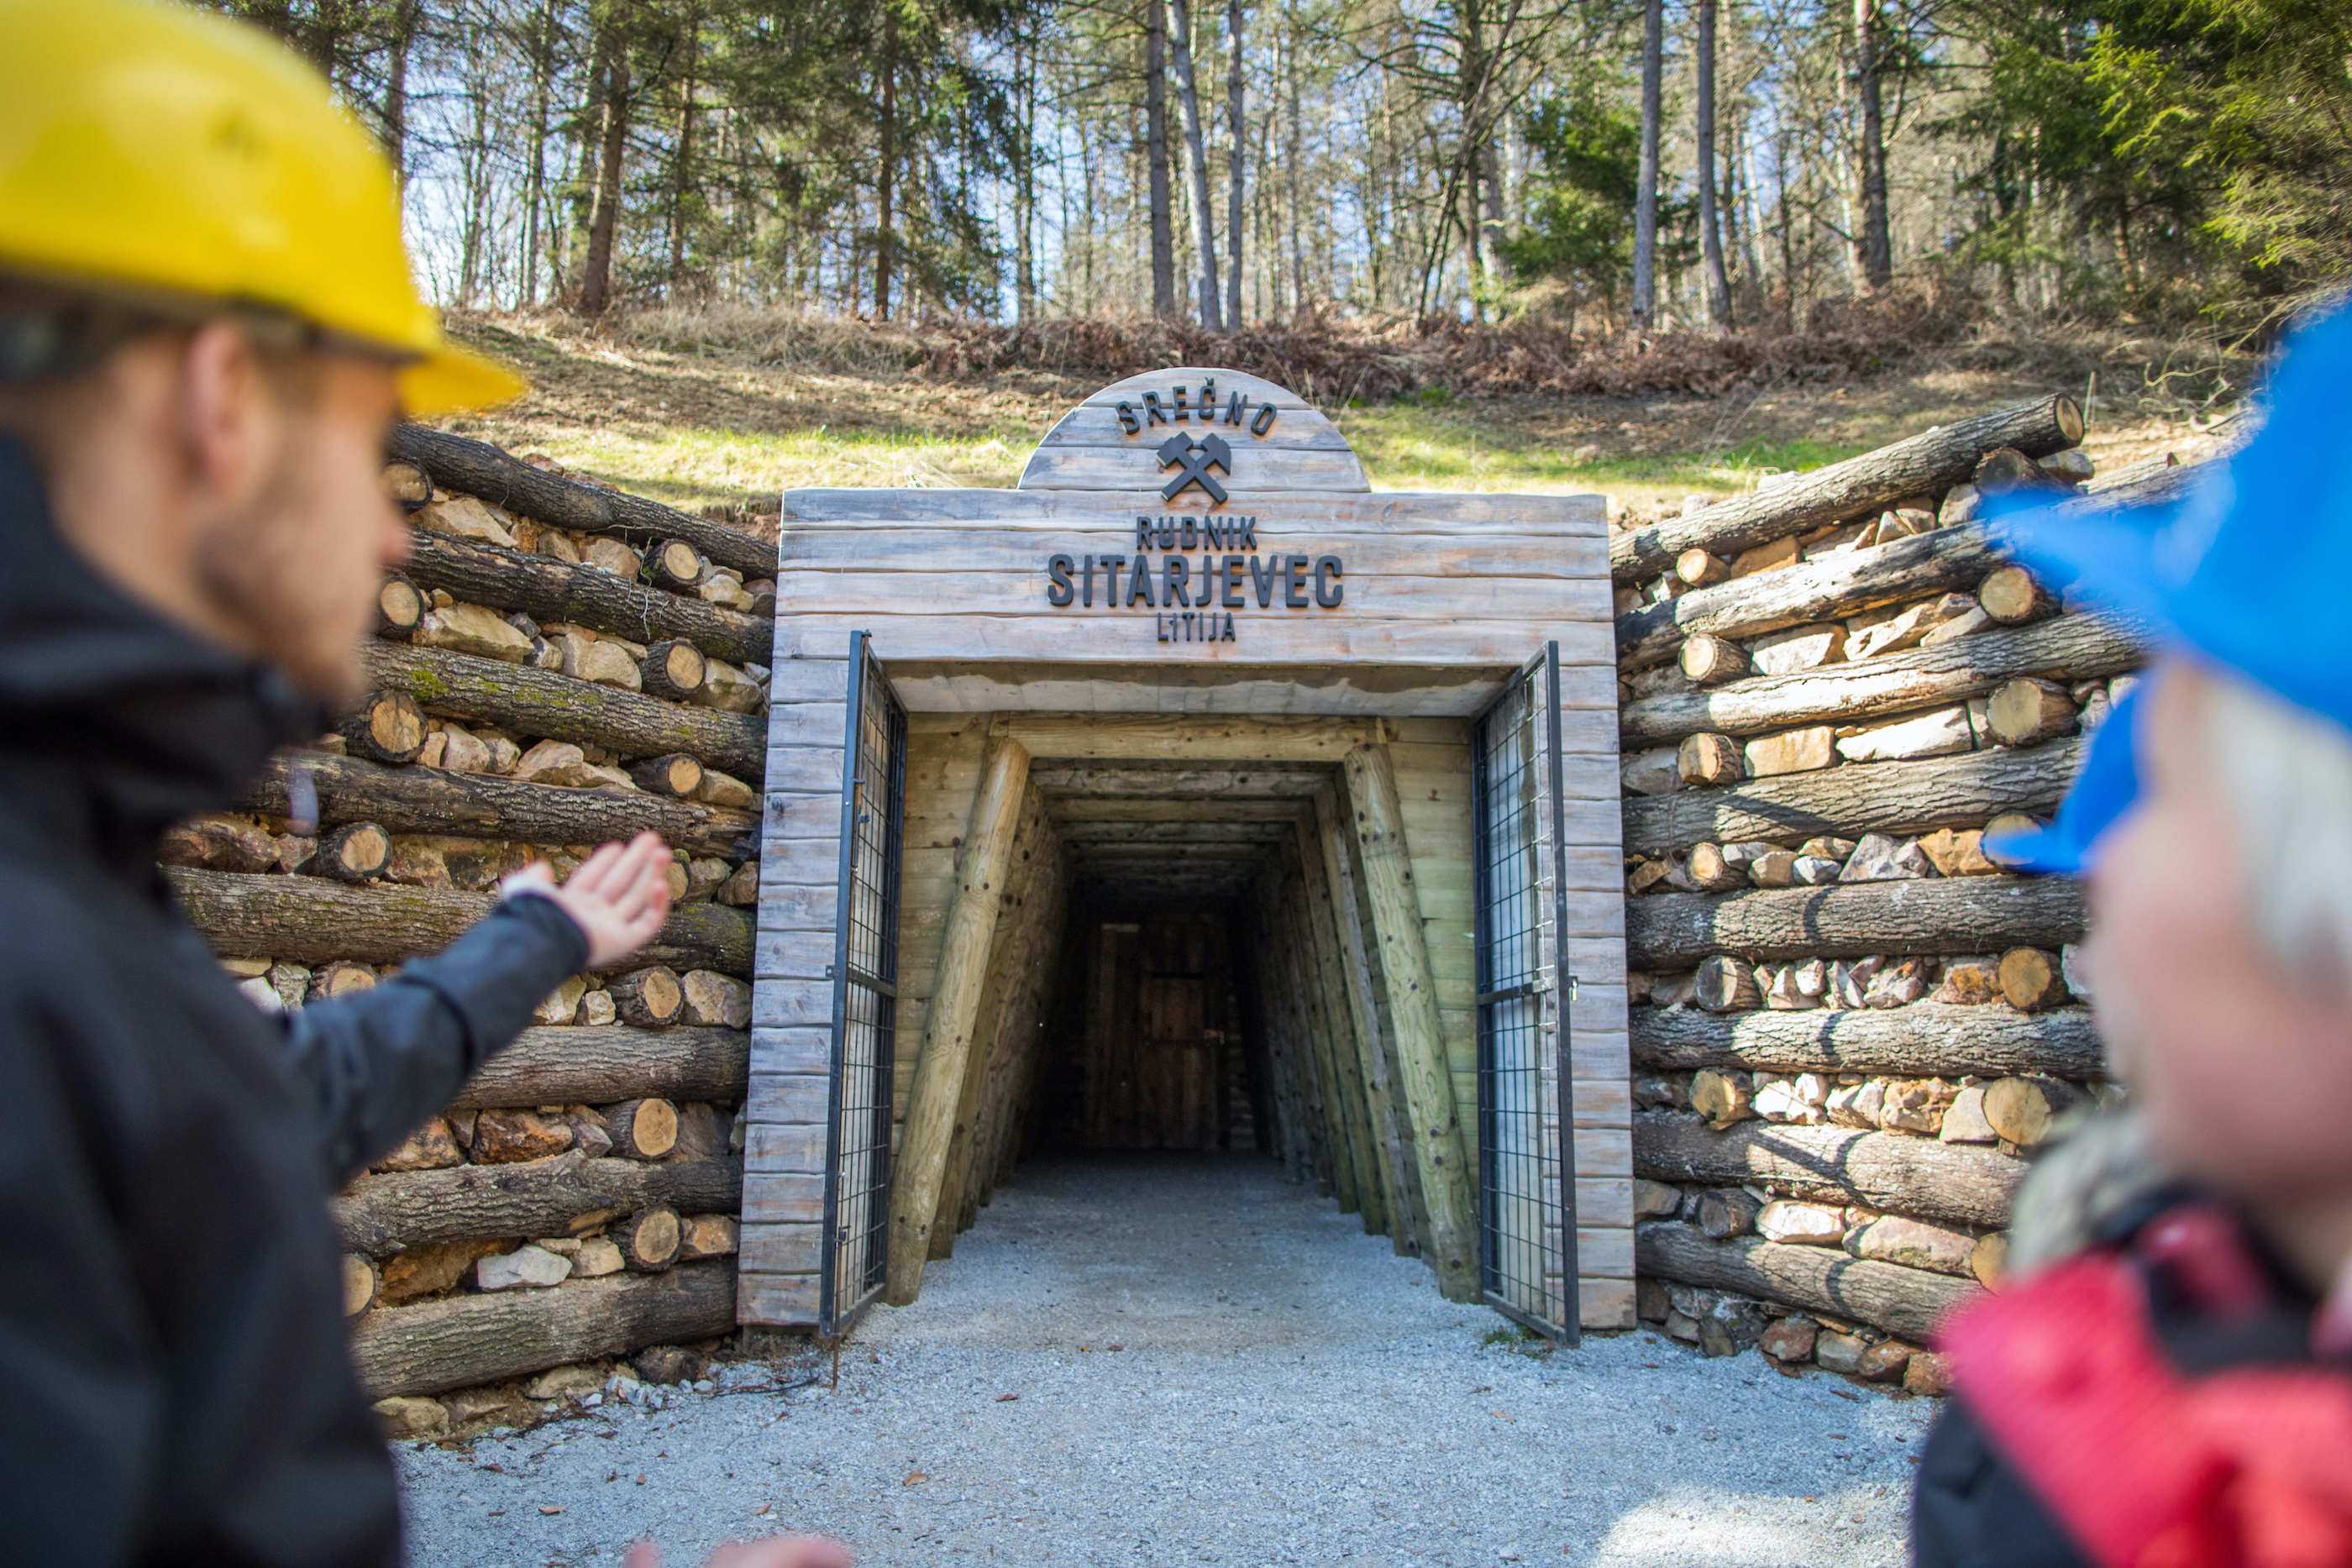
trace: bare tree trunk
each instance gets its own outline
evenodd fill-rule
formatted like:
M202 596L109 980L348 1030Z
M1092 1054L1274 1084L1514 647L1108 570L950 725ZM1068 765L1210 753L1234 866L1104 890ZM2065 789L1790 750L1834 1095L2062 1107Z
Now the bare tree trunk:
M896 57L897 48L896 10L886 6L880 67L882 74L879 102L877 193L877 211L875 283L876 319L887 322L890 319L893 259L894 189L898 152L898 145Z
M1219 275L1203 125L1193 66L1191 17L1188 0L1170 0L1171 33L1181 105L1183 110L1188 169L1200 263L1199 298L1202 327L1211 331L1223 331Z
M1293 315L1304 311L1309 298L1303 234L1302 204L1303 166L1305 162L1297 29L1294 16L1286 16L1286 63L1289 97L1287 135L1286 204L1291 246ZM1379 248L1376 242L1370 246L1370 266L1376 304L1380 274ZM1368 227L1372 223L1368 201Z
M668 297L675 301L685 279L687 202L694 188L693 165L698 50L701 20L699 5L689 6L682 24L682 66L678 134L673 156L673 175L669 218Z
M1633 280L1632 322L1636 330L1646 330L1652 323L1655 300L1655 260L1658 202L1664 18L1663 0L1645 0L1641 87L1641 134Z
M549 131L552 41L556 0L545 0L532 37L532 95L531 145L526 185L526 203L522 256L521 304L526 309L537 305L542 214L546 199L545 144Z
M1860 145L1857 162L1859 220L1854 231L1853 250L1855 271L1870 290L1884 288L1891 282L1892 268L1881 84L1882 44L1877 0L1854 0L1853 13L1856 85Z
M616 241L630 106L629 66L627 50L617 23L608 21L599 31L596 47L604 84L599 127L600 146L581 291L581 309L589 316L600 315L610 304L612 261Z
M1158 317L1173 317L1177 310L1166 89L1166 15L1160 0L1145 0L1145 82L1153 310Z
M1016 245L1015 320L1025 325L1033 319L1036 308L1036 260L1034 235L1037 200L1034 181L1034 147L1037 56L1034 39L1017 40L1014 50L1014 92L1019 125L1012 159L1014 179L1014 213Z
M1709 318L1717 329L1728 328L1731 319L1729 283L1725 266L1721 217L1717 193L1716 74L1717 0L1696 0L1697 22L1696 57L1696 151L1697 194Z
M1227 226L1226 325L1236 331L1243 326L1243 272L1244 207L1244 150L1247 141L1244 104L1243 0L1227 0L1229 165Z
M387 152L397 177L404 182L408 100L407 76L415 26L415 0L397 0L388 46L387 75L384 99L384 115Z

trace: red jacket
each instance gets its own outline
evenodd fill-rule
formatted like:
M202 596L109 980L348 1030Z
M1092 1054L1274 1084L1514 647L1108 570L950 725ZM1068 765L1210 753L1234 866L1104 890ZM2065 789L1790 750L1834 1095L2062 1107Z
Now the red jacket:
M2158 1207L2111 1241L1976 1304L1947 1325L1940 1346L1953 1357L1956 1397L1929 1440L1915 1500L1914 1557L1919 1564L2096 1564L2115 1568L2342 1568L2352 1563L2352 1365L2315 1356L2309 1344L2313 1308L2226 1210L2193 1198Z

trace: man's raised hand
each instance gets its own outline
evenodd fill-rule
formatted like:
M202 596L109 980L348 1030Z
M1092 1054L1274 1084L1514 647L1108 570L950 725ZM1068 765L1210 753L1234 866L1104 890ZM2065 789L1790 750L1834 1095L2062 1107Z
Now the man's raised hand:
M671 903L667 876L672 855L659 836L647 831L625 843L613 842L601 846L559 886L546 862L534 862L505 879L501 888L508 894L529 891L549 897L570 915L588 938L587 969L601 969L629 956L652 938L663 923Z

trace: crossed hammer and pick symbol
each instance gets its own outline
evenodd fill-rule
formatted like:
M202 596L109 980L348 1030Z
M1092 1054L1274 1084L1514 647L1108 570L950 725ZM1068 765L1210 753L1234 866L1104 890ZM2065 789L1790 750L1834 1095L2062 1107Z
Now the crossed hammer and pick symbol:
M1213 434L1195 441L1183 434L1171 435L1156 451L1161 468L1181 467L1181 471L1162 488L1163 500L1171 500L1190 486L1198 485L1217 505L1227 501L1226 490L1210 475L1212 468L1230 475L1231 449L1223 438Z

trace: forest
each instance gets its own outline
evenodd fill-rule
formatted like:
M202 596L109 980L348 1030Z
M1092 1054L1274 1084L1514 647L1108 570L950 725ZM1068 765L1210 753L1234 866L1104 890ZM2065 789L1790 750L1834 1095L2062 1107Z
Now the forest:
M1297 321L1402 323L1415 329L1537 319L1579 333L1799 329L1825 305L1911 290L2010 318L2197 321L2254 334L2352 274L2352 6L2344 0L214 0L283 37L316 62L399 162L412 238L437 300L469 309L734 305L921 324L1157 317L1216 332Z

